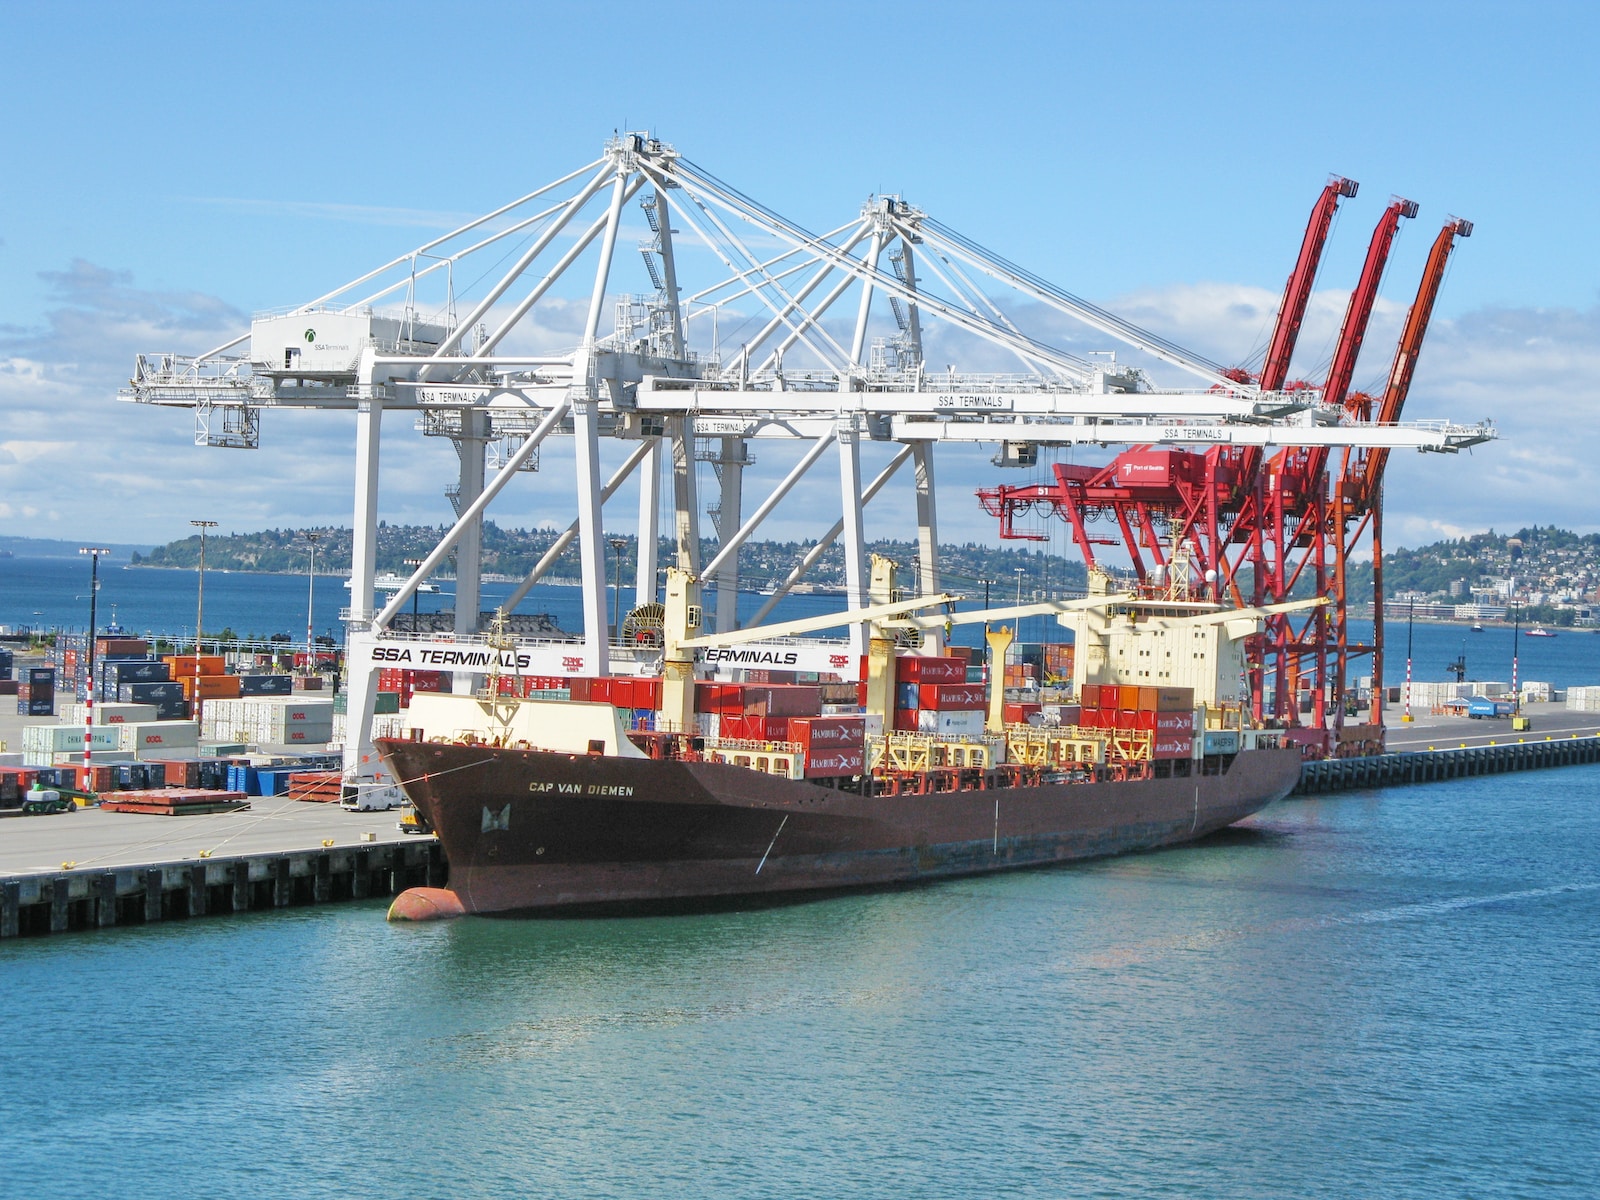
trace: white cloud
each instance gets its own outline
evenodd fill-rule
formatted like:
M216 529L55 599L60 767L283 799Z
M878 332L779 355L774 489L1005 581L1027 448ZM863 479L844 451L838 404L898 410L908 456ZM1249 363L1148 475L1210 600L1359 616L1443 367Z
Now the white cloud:
M157 542L183 534L190 516L209 515L235 531L303 522L350 522L353 419L343 414L265 411L262 450L230 454L194 446L190 413L115 403L138 351L202 351L246 327L246 317L223 300L196 292L144 292L124 273L78 261L47 277L54 305L33 328L0 327L0 494L11 533ZM1389 474L1386 540L1391 546L1537 522L1596 528L1592 498L1600 484L1594 416L1600 361L1600 311L1503 309L1434 320L1406 414L1409 418L1495 419L1504 437L1468 456L1394 455ZM1280 298L1264 289L1209 282L1111 300L1108 307L1218 362L1243 363L1263 346ZM456 473L450 442L418 436L408 416L385 421L382 515L391 522L440 523L453 517L442 491ZM995 522L979 510L972 491L995 482L1023 482L1027 475L990 466L991 448L948 448L940 455L941 535L946 541L996 540ZM544 447L543 469L515 481L489 513L501 525L565 525L573 516L570 443L556 441ZM838 515L836 474L824 459L805 486L778 509L766 533L781 538L815 537ZM588 301L551 296L504 346L517 354L569 351L581 335ZM1019 370L1012 354L929 320L926 355L932 369ZM1344 313L1346 293L1317 292L1308 313L1294 372L1317 380ZM1117 348L1112 340L1039 305L1005 304L1018 326L1075 354ZM1383 301L1373 317L1357 383L1380 387L1404 314L1404 304ZM868 509L868 536L905 536L914 518L909 470ZM757 464L746 477L747 512L802 453L797 445L753 442ZM628 530L635 521L631 486L609 506L607 525ZM1151 374L1163 386L1188 386L1193 380L1163 363L1149 363ZM847 342L855 304L849 300L828 328ZM43 479L52 495L46 510L18 501ZM863 457L868 479L889 455L876 445ZM737 342L736 317L723 314L724 351ZM702 503L715 500L709 474L702 484ZM623 450L606 445L606 473ZM1080 450L1077 461L1098 461L1105 453ZM1051 527L1051 549L1064 545L1063 531ZM751 307L751 331L766 320Z

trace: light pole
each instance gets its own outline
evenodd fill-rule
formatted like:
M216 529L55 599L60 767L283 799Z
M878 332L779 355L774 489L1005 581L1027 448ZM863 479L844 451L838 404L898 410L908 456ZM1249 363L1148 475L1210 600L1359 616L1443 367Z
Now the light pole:
M98 584L98 557L111 553L108 548L81 547L79 553L91 556L90 620L86 654L87 658L88 684L86 691L85 722L83 749L83 763L85 778L82 782L83 790L88 791L92 786L92 779L90 775L94 696L94 670L95 664L94 649L97 615L96 611Z
M197 596L197 612L195 654L197 658L201 652L201 646L203 610L203 588L205 564L205 551L207 530L217 526L218 522L211 520L190 520L190 525L200 528L200 539Z
M627 545L627 539L618 537L608 539L614 553L614 571L613 638L620 638L620 576L622 564L622 554Z
M203 588L205 564L205 552L207 529L218 526L215 520L193 519L189 523L200 530L200 544L197 580L197 610L195 652L196 660L194 678L192 716L198 730L201 726L203 711L203 698L201 694L199 659L202 649L203 623Z
M413 623L411 632L415 635L419 632L419 600L421 585L419 580L418 588L413 589ZM426 560L419 558L407 558L403 560L405 565L414 569L423 565Z
M1518 658L1520 627L1520 608L1515 608L1515 615L1512 672L1513 710L1515 715L1520 715L1520 693L1518 675Z
M314 674L316 670L316 656L313 625L315 564L316 547L321 535L313 532L303 532L302 535L309 544L310 550L308 573L307 649L307 674Z
M1408 630L1404 710L1402 718L1402 723L1409 723L1413 721L1411 709L1413 632L1415 600L1413 596L1409 602L1408 615Z

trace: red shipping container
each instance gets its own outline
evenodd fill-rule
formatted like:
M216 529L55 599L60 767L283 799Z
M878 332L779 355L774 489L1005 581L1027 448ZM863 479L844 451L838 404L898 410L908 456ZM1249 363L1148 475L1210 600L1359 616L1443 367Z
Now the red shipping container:
M1191 734L1164 734L1158 733L1153 742L1152 755L1154 759L1162 760L1191 758L1193 750L1193 738Z
M1101 684L1086 683L1080 688L1079 699L1082 707L1086 709L1098 709L1101 705Z
M966 661L952 657L916 656L904 656L897 660L897 681L923 684L964 683L966 678Z
M451 676L450 672L426 671L412 671L407 673L410 677L410 683L413 690L417 692L442 693L450 691L451 685Z
M868 684L864 681L857 684L857 703L863 706L867 703Z
M1005 723L1012 724L1025 723L1029 716L1040 714L1042 710L1042 704L1033 702L1025 703L1013 703L1005 703L1003 710L1003 719Z
M812 718L793 718L788 720L788 739L797 742L809 752L814 749L841 748L861 748L865 742L865 721L859 717L816 717Z
M797 717L818 716L821 712L821 688L816 685L767 685L744 688L743 711L775 717Z
M918 710L896 708L893 715L893 727L896 731L917 732L918 728Z
M1154 729L1159 734L1192 734L1194 730L1194 715L1192 711L1180 712L1162 712L1158 711L1155 716Z
M981 711L986 709L988 704L985 686L981 684L954 684L926 683L920 685L918 691L920 708L934 711Z
M863 747L819 749L808 754L805 760L804 775L808 778L854 775L864 774L865 765L865 752Z
M788 734L789 718L773 718L755 714L741 714L725 713L719 715L719 735L724 738L763 741L790 741Z

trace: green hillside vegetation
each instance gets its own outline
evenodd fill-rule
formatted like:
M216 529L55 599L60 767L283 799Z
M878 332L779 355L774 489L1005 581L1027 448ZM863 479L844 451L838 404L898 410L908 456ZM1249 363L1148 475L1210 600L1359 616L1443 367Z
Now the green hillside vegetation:
M1014 593L1020 570L1025 594L1034 589L1082 589L1087 578L1083 565L1027 548L1000 548L970 543L940 546L941 572L946 588L981 594L984 579L993 580L996 602ZM258 532L207 536L206 567L248 572L295 573L307 570L309 551L301 529L271 529ZM487 521L484 526L482 568L487 574L524 576L552 546L560 531L508 529ZM750 541L740 549L740 567L743 586L753 588L782 580L812 547L806 542ZM406 558L423 558L437 543L446 527L383 525L378 530L377 569L407 576ZM325 527L308 530L317 535L318 571L345 572L351 557L351 531ZM133 562L155 567L196 568L201 544L196 534L133 557ZM842 549L835 543L805 577L818 587L842 587L845 579ZM914 541L886 540L869 544L869 550L895 559L908 573L917 555ZM564 551L547 577L574 578L581 572L575 544ZM636 539L626 536L621 573L629 579L635 561ZM658 548L659 562L670 562L671 542L663 537ZM715 552L714 542L702 543L703 562ZM617 568L608 546L607 577Z

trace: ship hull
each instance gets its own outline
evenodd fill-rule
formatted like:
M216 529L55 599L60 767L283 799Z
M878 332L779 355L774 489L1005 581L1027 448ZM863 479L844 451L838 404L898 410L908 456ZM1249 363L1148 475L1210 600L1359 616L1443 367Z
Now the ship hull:
M1086 859L1179 844L1220 830L1289 793L1300 775L1296 749L1249 751L1236 756L1222 774L1121 782L1068 783L870 797L718 763L665 761L380 740L378 749L412 801L437 831L450 866L450 886L397 905L397 916L512 913L689 903L892 885Z

